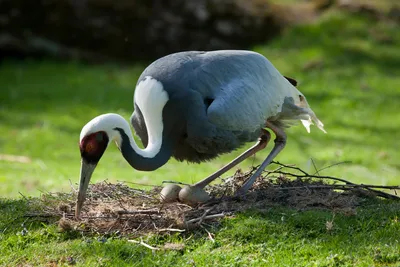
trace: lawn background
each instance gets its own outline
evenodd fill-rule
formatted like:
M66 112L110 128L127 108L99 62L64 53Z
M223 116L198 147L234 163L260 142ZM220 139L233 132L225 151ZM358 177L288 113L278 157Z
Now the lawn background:
M0 194L3 198L0 203L1 252L0 264L9 265L33 266L51 264L68 265L68 257L72 257L81 266L130 264L130 266L166 265L183 266L216 264L230 266L258 265L273 266L400 266L399 225L398 220L400 207L396 202L377 201L367 202L354 217L335 216L335 231L327 231L325 222L333 220L333 213L325 211L300 212L286 207L271 208L268 214L249 212L224 222L221 228L210 230L216 233L215 242L208 240L205 232L167 237L151 236L146 238L147 242L160 245L166 242L178 242L186 244L184 251L171 251L156 253L121 239L107 237L106 243L91 237L71 236L67 233L58 233L56 225L28 222L28 236L20 236L26 204L21 196L40 196L41 192L50 191L70 192L71 184L77 186L80 162L78 144L81 127L96 115L109 112L121 113L128 120L131 114L134 85L145 65L120 66L111 64L94 66L73 62L27 60L3 62L0 66L0 151L2 155L0 162ZM334 10L328 12L315 23L292 28L270 44L257 46L252 49L265 55L282 73L299 81L299 88L306 96L310 105L325 125L328 134L323 134L314 126L309 134L300 126L289 129L287 146L277 158L281 162L293 164L312 172L311 158L319 168L342 162L351 162L326 169L320 173L335 176L355 182L388 185L399 184L400 167L398 134L400 130L399 104L400 100L400 34L398 24L390 21L376 21L368 17ZM93 175L92 182L107 180L111 182L124 181L158 185L164 180L174 180L184 182L196 182L223 165L247 147L208 163L195 165L171 161L157 171L147 173L133 170L124 160L115 146L110 146ZM272 146L272 141L266 150L240 165L244 170L259 163L268 153ZM24 156L25 163L3 155Z

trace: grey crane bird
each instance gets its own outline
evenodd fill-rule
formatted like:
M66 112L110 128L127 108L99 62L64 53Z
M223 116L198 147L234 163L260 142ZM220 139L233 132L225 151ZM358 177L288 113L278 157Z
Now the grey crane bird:
M176 53L160 58L148 66L139 77L134 94L134 111L131 117L131 124L146 149L140 149L135 142L128 122L118 114L103 114L93 119L84 126L80 135L81 169L79 190L75 216L79 217L90 179L95 168L107 147L112 141L116 143L125 159L133 168L143 171L152 171L164 165L172 156L180 161L201 162L211 160L222 154L231 152L249 141L257 143L224 167L193 186L202 188L234 166L265 147L270 139L270 135L266 128L272 130L276 136L273 149L257 170L244 184L237 194L242 194L246 192L265 168L285 146L286 140L284 129L300 120L309 133L311 124L315 124L320 129L325 132L322 123L316 116L309 106L304 95L295 86L295 80L282 76L276 68L264 56L255 52L239 50L208 51L210 52L193 51Z

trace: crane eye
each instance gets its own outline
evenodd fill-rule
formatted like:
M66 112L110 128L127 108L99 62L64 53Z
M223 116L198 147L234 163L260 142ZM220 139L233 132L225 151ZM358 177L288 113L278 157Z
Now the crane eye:
M97 144L95 140L91 140L86 144L85 148L85 152L90 153L88 154L95 152L97 149Z

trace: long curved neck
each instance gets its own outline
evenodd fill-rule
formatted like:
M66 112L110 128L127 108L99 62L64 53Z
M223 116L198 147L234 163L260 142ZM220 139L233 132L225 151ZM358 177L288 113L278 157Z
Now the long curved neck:
M147 147L144 149L139 148L134 139L128 123L124 119L125 123L122 125L118 126L113 129L118 132L120 138L116 138L116 142L123 156L130 165L134 168L138 170L145 171L152 171L164 165L170 158L172 154L172 144L167 140L163 138L162 127L159 132L149 131L149 141ZM156 130L154 129L148 129L151 130Z
M134 101L142 113L144 122L146 126L148 135L148 146L143 150L138 147L133 138L129 125L126 120L117 123L123 127L121 128L115 127L115 130L119 132L120 140L117 139L117 143L124 157L134 169L149 171L154 170L165 164L168 161L172 154L172 141L165 137L164 131L163 111L164 107L169 99L169 96L163 87L162 83L147 75L143 80L140 81L136 87L134 95Z

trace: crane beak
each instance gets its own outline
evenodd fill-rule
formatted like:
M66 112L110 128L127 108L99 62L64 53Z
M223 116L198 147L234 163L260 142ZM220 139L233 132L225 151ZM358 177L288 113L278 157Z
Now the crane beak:
M84 202L86 197L86 194L91 177L97 165L98 164L88 163L83 160L81 161L80 182L78 196L76 204L75 217L78 218L80 217L80 213Z

